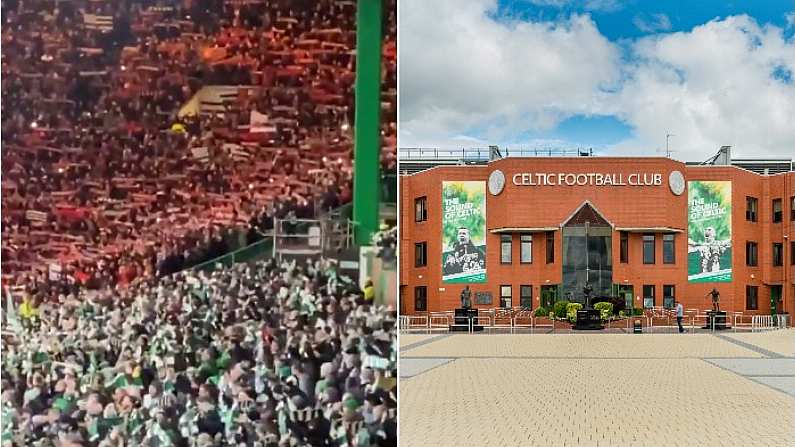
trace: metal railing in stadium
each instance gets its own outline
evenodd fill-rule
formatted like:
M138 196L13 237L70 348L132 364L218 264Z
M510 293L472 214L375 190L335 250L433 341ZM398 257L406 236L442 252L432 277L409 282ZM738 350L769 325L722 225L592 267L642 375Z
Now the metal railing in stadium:
M218 267L230 267L238 263L254 261L260 259L266 258L272 254L273 246L273 234L264 234L264 238L254 243L216 258L194 266L189 269L196 271L202 271L209 272L214 270Z
M310 255L325 255L327 250L335 250L348 248L352 242L352 229L353 223L350 219L352 204L347 203L324 214L315 219L283 219L273 218L273 229L266 232L257 232L263 238L251 244L202 263L188 268L192 270L211 271L218 266L228 267L237 263L253 261L270 257L281 258L281 255L301 254Z

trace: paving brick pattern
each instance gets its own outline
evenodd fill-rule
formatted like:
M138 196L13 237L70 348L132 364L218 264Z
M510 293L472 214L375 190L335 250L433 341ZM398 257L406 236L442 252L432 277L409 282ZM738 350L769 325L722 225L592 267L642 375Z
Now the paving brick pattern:
M401 348L408 345L411 345L428 340L438 336L438 334L428 334L430 335L422 334L399 334L399 345Z
M791 357L795 356L795 329L791 328L789 329L766 332L748 333L726 333L724 335L730 338L755 345L759 347L779 354L785 356Z
M725 341L709 334L554 334L513 335L491 334L493 335L454 335L401 353L401 356L414 357L523 357L610 358L672 358L737 357L752 357L761 358L762 354ZM405 336L401 334L401 345Z
M746 362L765 361L759 353L709 335L640 335L575 334L571 335L475 335L456 335L439 339L401 353L401 367L412 361L428 363L427 367L415 369L411 378L401 378L400 407L400 446L749 446L770 447L795 445L795 398L775 388L709 362L716 358L739 358ZM777 359L775 371L786 370L786 361ZM751 341L771 347L763 337ZM788 381L790 377L770 377L775 381ZM433 357L446 357L445 361L431 362Z

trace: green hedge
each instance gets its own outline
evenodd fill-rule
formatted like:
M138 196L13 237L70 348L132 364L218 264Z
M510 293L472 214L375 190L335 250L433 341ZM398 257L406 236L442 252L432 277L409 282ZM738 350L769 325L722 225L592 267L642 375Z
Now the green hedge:
M570 303L566 300L562 300L554 303L553 310L554 316L557 318L567 318L567 307Z
M603 320L608 320L613 314L613 304L608 302L599 302L594 305L594 309L599 310L600 314L600 318Z
M576 322L577 312L579 310L582 308L582 304L578 303L568 303L566 311L566 315L569 321L573 323Z
M536 317L547 317L549 314L549 310L546 308L542 306L543 307L539 307L535 310L534 315Z

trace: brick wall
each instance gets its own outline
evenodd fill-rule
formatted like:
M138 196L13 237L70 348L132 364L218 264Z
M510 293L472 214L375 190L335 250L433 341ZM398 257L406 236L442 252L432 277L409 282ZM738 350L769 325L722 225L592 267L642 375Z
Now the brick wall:
M690 166L665 158L509 158L478 166L437 167L417 174L400 178L401 312L414 313L414 287L427 286L428 311L450 310L458 306L463 285L441 283L441 190L443 181L468 180L486 181L493 170L500 169L506 176L506 187L497 197L487 193L487 230L505 227L533 228L558 227L587 200L616 228L638 228L661 227L683 230L675 235L675 265L663 264L663 242L661 232L656 235L655 264L647 265L642 263L642 233L629 233L629 263L619 263L620 236L615 230L612 237L613 283L634 285L634 296L642 296L642 285L655 285L656 305L662 305L663 285L675 285L676 298L687 308L709 309L710 301L704 296L714 287L721 291L721 309L745 311L745 285L759 286L759 310L746 312L770 313L770 285L780 284L783 288L784 310L790 312L795 308L794 268L790 263L790 242L795 236L795 222L790 221L790 197L795 195L795 173L764 176L735 167L721 166ZM674 195L668 185L668 175L675 170L682 172L686 180L731 180L732 184L733 281L729 283L687 283L687 191L679 196ZM547 265L544 233L533 233L533 263L520 265L519 234L513 234L512 264L500 264L500 234L487 233L487 283L470 285L473 292L490 291L494 299L491 308L499 305L500 285L512 285L513 306L519 306L519 285L533 285L533 308L537 307L541 285L562 283L562 240L560 231L555 231L555 262ZM511 181L514 173L558 173L586 173L593 172L622 174L625 181L631 173L662 173L662 186L517 186ZM745 221L746 195L760 199L757 223ZM427 267L414 267L414 243L427 242ZM757 241L759 251L757 267L746 267L746 240ZM427 196L427 222L415 222L414 199ZM775 241L784 244L784 267L774 267L772 261L772 245ZM781 197L783 206L783 223L772 223L772 201Z

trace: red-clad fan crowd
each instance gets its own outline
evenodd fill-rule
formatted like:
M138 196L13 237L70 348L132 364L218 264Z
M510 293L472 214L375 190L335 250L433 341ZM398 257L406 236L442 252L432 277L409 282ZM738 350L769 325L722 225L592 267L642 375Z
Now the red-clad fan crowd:
M2 277L4 285L20 285L44 299L54 278L93 288L124 286L154 275L165 275L215 258L260 239L276 216L312 217L351 200L354 106L356 2L346 1L226 0L20 1L3 1L2 56ZM396 25L394 0L384 1L382 87L382 173L396 168Z

